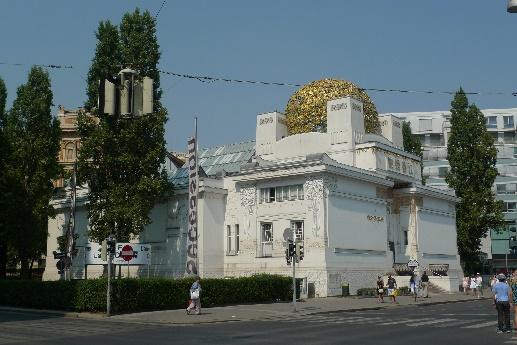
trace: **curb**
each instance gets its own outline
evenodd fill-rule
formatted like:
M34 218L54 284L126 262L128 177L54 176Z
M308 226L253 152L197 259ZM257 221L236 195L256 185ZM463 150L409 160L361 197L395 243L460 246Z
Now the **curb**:
M27 308L14 307L4 306L0 306L0 311L15 313L23 313L42 314L50 316L74 318L99 319L106 318L106 315L102 313L78 312L65 311L57 310L39 309Z

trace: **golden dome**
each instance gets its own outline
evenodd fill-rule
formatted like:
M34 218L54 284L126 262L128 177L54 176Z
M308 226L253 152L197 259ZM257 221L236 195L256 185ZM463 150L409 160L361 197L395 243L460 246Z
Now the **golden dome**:
M365 131L368 133L378 133L380 126L378 120L378 113L375 106L365 91L361 90L358 86L348 81L332 79L322 79L303 86L292 95L287 104L285 112L287 119L287 123L289 134L295 134L316 131L319 129L326 129L327 113L327 102L334 99L351 96L363 102Z

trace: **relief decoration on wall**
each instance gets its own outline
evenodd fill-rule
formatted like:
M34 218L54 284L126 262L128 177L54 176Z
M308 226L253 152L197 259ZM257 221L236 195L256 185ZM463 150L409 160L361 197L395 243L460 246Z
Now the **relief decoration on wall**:
M251 221L254 214L256 202L256 185L245 185L240 188L240 205L248 212L245 212L246 220L246 225L244 228L244 235L249 236L251 233Z

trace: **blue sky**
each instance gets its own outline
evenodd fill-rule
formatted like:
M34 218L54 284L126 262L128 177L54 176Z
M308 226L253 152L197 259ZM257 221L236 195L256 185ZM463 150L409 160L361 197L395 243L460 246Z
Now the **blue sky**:
M205 0L179 1L167 0L158 17L158 36L162 54L160 69L172 72L241 79L299 83L330 77L349 80L365 88L375 88L450 91L462 86L466 91L503 92L507 95L489 95L469 96L470 100L482 108L500 108L517 107L517 98L510 95L517 90L517 14L506 13L506 0L440 0L426 1L404 0L263 0L259 1L225 0L215 1ZM123 14L138 6L156 14L163 0L105 0L71 1L67 0L29 1L20 0L0 2L0 62L26 64L22 66L0 65L0 76L7 84L10 103L14 99L17 87L25 81L31 64L51 64L72 65L74 69L50 70L55 105L61 104L68 108L81 106L85 99L85 79L95 47L94 33L100 20L108 19L118 24ZM169 111L166 135L168 149L185 150L187 137L192 133L194 115L198 115L200 146L207 146L246 141L254 138L256 114L276 110L283 111L295 87L267 86L221 83L205 83L162 75L161 84L164 91L162 101ZM379 112L433 111L450 109L451 95L406 94L386 92L369 92Z

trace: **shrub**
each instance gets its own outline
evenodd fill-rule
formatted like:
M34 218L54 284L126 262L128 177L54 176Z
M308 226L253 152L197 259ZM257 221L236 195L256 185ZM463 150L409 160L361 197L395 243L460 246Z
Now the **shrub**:
M22 281L0 280L0 305L24 307L97 312L106 310L106 295L107 279L95 279L93 280L61 281ZM116 279L112 281L112 307L114 312L133 312L147 310L177 309L186 307L186 303L189 298L189 289L193 281L192 278L176 279L154 278ZM202 279L201 284L203 289L201 295L203 305L208 307L227 304L245 303L268 302L280 300L287 301L292 294L291 278L273 275L262 274L249 277L222 279Z

